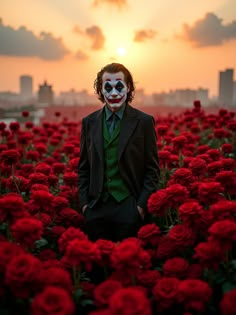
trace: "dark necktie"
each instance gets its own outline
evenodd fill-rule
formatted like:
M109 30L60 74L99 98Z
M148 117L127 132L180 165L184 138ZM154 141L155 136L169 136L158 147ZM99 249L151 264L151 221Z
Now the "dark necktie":
M117 122L119 118L115 113L113 113L110 119L111 119L111 123L109 128L109 132L110 136L112 135L116 127Z

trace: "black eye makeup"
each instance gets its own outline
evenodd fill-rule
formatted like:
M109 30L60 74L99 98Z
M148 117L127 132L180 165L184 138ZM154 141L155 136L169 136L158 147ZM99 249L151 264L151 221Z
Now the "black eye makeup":
M112 88L112 86L107 82L104 87L104 88L107 92L111 92Z
M124 87L125 87L123 83L119 81L116 85L116 87L117 91L121 92Z

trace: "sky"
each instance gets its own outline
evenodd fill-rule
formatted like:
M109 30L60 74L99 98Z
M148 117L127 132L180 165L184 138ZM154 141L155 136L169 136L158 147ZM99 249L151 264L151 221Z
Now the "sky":
M115 62L123 63L132 73L137 89L144 89L145 93L150 94L156 92L167 92L171 89L200 88L208 88L211 96L218 96L218 80L219 72L231 67L236 71L236 0L115 0L1 0L0 7L0 91L6 91L19 92L19 75L32 75L34 84L34 91L38 91L38 85L46 81L53 86L55 93L72 89L79 91L84 89L93 94L93 85L97 72L108 63Z

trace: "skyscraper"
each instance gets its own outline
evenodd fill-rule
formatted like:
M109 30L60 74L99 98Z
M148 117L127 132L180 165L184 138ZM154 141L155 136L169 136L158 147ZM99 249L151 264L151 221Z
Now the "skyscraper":
M32 97L33 89L33 80L31 76L27 75L24 75L20 76L20 94L22 98L30 98Z
M220 71L219 74L219 94L218 98L220 105L224 105L231 106L233 102L233 82L234 70L232 69L227 69L224 71Z

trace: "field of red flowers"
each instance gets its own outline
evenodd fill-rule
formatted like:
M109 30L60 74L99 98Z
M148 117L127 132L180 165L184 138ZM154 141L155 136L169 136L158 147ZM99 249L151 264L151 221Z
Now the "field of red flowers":
M22 125L14 121L7 126L0 121L0 315L71 315L78 314L101 315L149 315L153 314L196 315L236 315L236 117L235 113L222 108L215 114L205 114L199 101L195 101L193 108L182 112L176 116L156 117L157 144L161 170L160 189L151 195L148 202L148 210L152 218L151 222L141 227L136 238L127 239L117 244L107 240L99 240L94 243L90 242L84 232L84 220L79 210L77 169L80 153L79 148L80 124L60 119L60 113L55 113L59 122L45 122L39 127L33 125L27 112L21 112L26 122ZM104 280L99 285L92 282L90 276L96 268L104 274Z

